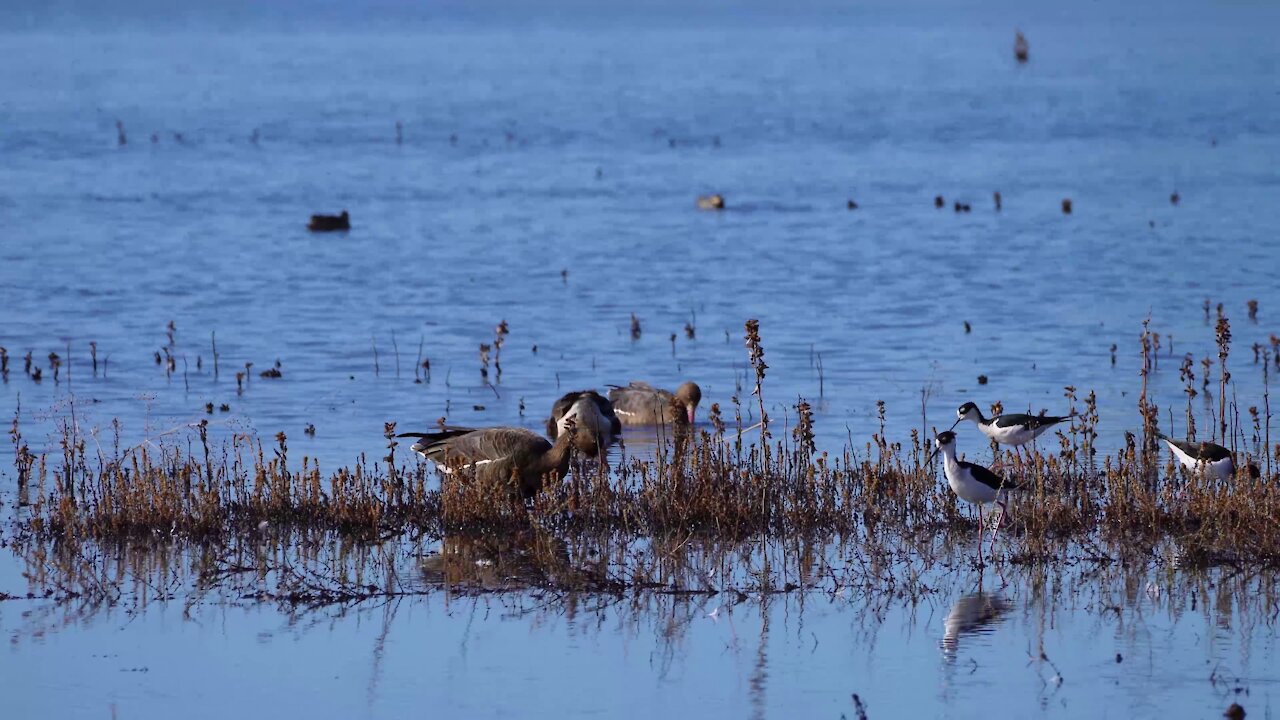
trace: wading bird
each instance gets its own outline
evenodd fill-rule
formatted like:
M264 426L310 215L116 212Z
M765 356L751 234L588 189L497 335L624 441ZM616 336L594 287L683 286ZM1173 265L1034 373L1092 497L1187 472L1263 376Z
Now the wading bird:
M627 386L611 386L609 398L617 415L624 425L657 425L661 424L690 425L694 423L697 407L701 399L701 388L694 382L684 382L673 392L656 388L644 382L633 381Z
M974 402L966 402L957 409L957 419L952 428L966 420L974 422L984 434L1000 445L1018 447L1026 444L1038 437L1051 427L1074 417L1074 413L1067 416L1056 416L1017 414L1002 414L989 419L984 417L981 411Z
M593 390L566 393L554 404L546 425L546 433L549 438L556 439L563 433L569 432L571 422L578 430L574 447L587 456L594 457L604 454L613 442L620 440L622 424L610 400Z
M1223 481L1228 480L1237 473L1237 467L1231 452L1223 446L1210 442L1196 442L1176 440L1162 434L1157 434L1158 438L1167 444L1182 465L1193 472L1198 472L1203 467L1206 476ZM1245 469L1250 478L1258 479L1261 474L1257 464L1247 463Z
M939 452L945 457L944 470L949 486L958 497L965 501L978 506L979 518L979 535L978 544L980 561L982 557L983 525L983 505L994 503L1001 508L1001 514L991 540L993 547L1007 510L1008 491L1021 489L1017 484L998 476L986 467L960 460L956 457L956 434L950 431L944 431L936 436L934 449L927 461L928 465Z

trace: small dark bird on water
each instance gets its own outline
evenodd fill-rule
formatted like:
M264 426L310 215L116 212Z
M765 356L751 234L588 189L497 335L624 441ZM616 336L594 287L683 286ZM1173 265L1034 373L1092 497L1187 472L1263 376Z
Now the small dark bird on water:
M1063 214L1072 214L1073 207L1071 199L1063 199L1061 205L1062 210Z
M854 200L850 199L847 202L847 210L854 210L858 209L858 204Z
M562 479L568 471L573 445L570 438L576 433L564 433L553 443L532 431L516 427L499 427L480 429L447 427L435 432L425 433L403 433L396 436L419 438L411 449L431 461L446 475L468 475L485 482L506 483L514 479L520 497L526 500L533 497L543 486L546 478Z
M993 194L995 209L998 212L1002 210L1002 196L1000 192L996 190Z
M621 437L622 425L610 401L592 389L567 393L555 402L546 424L546 435L553 440L570 431L570 426L576 429L576 448L588 457L595 457L605 453L610 445Z
M308 224L308 229L313 232L320 232L343 231L350 229L349 213L344 209L339 215L332 215L316 214L312 215Z
M707 196L700 196L697 200L697 208L701 210L722 210L726 207L724 197L720 193Z
M624 425L692 425L701 399L701 389L696 383L686 382L680 385L674 393L654 387L645 382L633 381L627 386L611 386L609 398L617 415Z
M942 209L945 205L945 201L943 196L939 195L935 196L934 203L935 208Z
M1180 196L1178 192L1174 191L1170 197L1170 201L1172 205L1177 206L1180 201Z
M1017 60L1020 64L1028 62L1029 56L1029 45L1025 37L1020 31L1016 31L1015 38L1014 52Z
M116 127L118 135L118 145L123 146L127 144L127 138L124 126L121 120L116 120Z

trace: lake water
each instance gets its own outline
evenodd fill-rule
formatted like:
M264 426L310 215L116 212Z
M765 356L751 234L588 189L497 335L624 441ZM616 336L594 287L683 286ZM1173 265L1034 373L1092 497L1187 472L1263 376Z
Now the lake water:
M107 447L117 417L127 445L163 433L179 442L212 402L215 431L287 432L292 448L332 467L379 454L385 421L411 431L446 415L453 424L537 424L561 391L641 379L672 386L690 377L725 408L744 374L743 320L758 317L770 367L764 393L776 419L800 396L814 401L820 444L862 443L878 428L877 399L895 441L919 425L922 388L930 424L947 426L961 401L1063 412L1063 386L1097 392L1104 451L1136 427L1140 324L1147 315L1165 340L1152 394L1182 430L1181 354L1217 357L1203 302L1222 303L1233 322L1232 370L1241 411L1260 402L1260 374L1249 348L1276 333L1280 161L1280 8L1266 3L1037 7L1008 3L678 7L472 5L421 10L386 1L360 11L317 2L179 10L144 1L109 10L17 1L0 36L7 67L0 84L0 341L11 357L0 417L16 413L33 449L53 449L57 422L73 420ZM12 641L0 664L19 692L16 716L161 716L179 705L209 716L231 713L394 717L433 708L450 715L644 715L695 708L716 716L856 715L849 693L867 698L870 715L976 716L1006 705L1014 715L1218 715L1236 694L1210 673L1221 664L1247 689L1250 715L1275 706L1274 620L1203 602L1188 613L1191 581L1172 569L1154 593L1129 592L1114 613L1091 601L1062 607L1033 597L1025 582L1002 591L1007 612L944 654L939 643L950 607L979 585L969 576L948 576L927 610L893 603L870 627L861 602L801 594L745 603L715 621L693 602L575 617L519 594L475 602L434 595L401 601L382 645L383 608L297 617L255 603L159 603L63 620L66 608L28 599L0 602L0 626ZM479 350L503 319L509 326L493 388L481 381ZM307 216L348 209L350 233L308 234ZM0 502L13 506L12 447L0 445ZM26 594L17 563L0 560L0 592ZM1032 61L1019 67L1011 53L1015 26L1029 36ZM1067 682L1046 688L1055 670L1026 656L1042 643ZM724 193L725 212L697 212L696 196ZM39 384L22 373L27 351L45 371ZM960 449L990 457L966 425ZM420 342L432 378L414 383ZM251 361L248 386L238 393L234 373ZM68 357L54 382L49 352ZM211 334L216 333L220 373L213 377ZM153 360L168 345L175 372ZM283 378L257 377L279 359Z

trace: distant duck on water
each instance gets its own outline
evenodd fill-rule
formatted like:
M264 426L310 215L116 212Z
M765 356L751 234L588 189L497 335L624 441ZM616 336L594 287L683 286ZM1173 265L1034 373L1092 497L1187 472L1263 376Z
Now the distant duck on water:
M697 208L701 210L722 210L726 207L724 197L720 193L707 196L700 196L697 200Z
M1029 56L1029 45L1025 37L1020 31L1016 31L1014 49L1015 57L1020 64L1028 62Z
M308 224L308 229L313 232L320 232L343 231L350 229L349 213L345 209L338 215L332 215L316 214L312 215Z

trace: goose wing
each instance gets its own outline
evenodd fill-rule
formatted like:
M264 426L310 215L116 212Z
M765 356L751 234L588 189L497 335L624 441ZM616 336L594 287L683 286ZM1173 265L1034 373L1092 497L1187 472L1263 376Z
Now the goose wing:
M450 428L431 433L401 435L421 438L412 448L433 461L453 467L463 467L491 463L511 458L521 460L543 454L552 447L546 439L527 429L514 427L495 427L482 429Z

